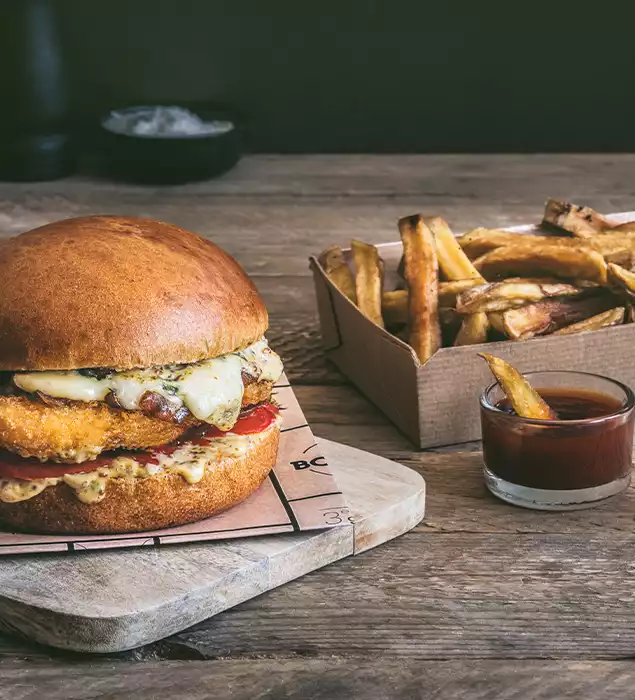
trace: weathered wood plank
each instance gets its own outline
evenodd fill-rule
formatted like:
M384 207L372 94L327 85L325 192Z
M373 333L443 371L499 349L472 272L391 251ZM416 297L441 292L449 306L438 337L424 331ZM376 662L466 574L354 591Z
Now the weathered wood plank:
M304 323L312 325L317 322L317 309L313 281L311 277L299 275L263 275L255 274L250 276L256 285L265 303L270 314L282 318L287 310L293 309L293 314L300 315L305 319Z
M49 222L70 217L115 212L122 215L144 216L170 222L196 232L214 241L234 256L250 275L275 274L295 274L309 276L308 257L331 244L348 245L353 237L375 243L399 240L396 225L397 218L418 210L424 210L431 214L443 214L459 230L481 225L501 226L508 223L526 223L539 220L542 213L542 199L518 209L509 208L499 212L489 204L481 204L472 200L423 199L417 196L384 199L372 197L337 202L308 200L303 202L241 199L220 202L212 200L192 201L188 196L171 203L163 197L130 201L115 194L95 197L88 201L76 202L74 193L67 198L57 198L53 209L49 200L28 199L22 204L0 198L0 236L14 235Z
M634 533L633 514L635 510L635 487L631 486L626 492L602 505L590 509L563 513L549 513L520 508L499 501L485 489L482 474L482 458L480 452L451 454L412 453L408 456L399 453L398 460L420 471L428 483L429 495L425 521L419 526L419 530L432 532L531 533L564 533L578 536L583 542L586 537L619 535L619 533ZM389 449L381 454L395 460L398 456ZM371 432L370 428L363 427L358 433L365 431Z
M311 424L314 434L327 439L380 455L391 454L394 461L404 462L411 456L413 448L411 443L395 427L388 423L377 425L357 425L353 424L341 425L336 425L329 422L322 422L318 416Z
M631 700L635 678L635 668L631 662L560 662L540 661L506 662L494 661L450 662L373 659L294 659L284 660L254 659L250 660L231 660L174 662L62 664L51 666L20 662L4 663L1 668L3 681L0 691L1 700L94 700L126 698L145 700L174 697L183 700L237 700L301 698L305 700L385 700L389 698L428 700L483 700L492 698L534 700L581 698L585 700Z
M267 335L270 345L282 357L288 378L294 385L299 384L327 385L348 383L347 379L326 358L322 349L322 343L319 328L315 317L302 314L293 314L283 315L278 313L270 316L270 327Z
M573 659L628 658L635 655L635 576L632 558L635 535L619 535L597 538L564 535L432 534L413 533L363 556L305 576L301 584L286 586L174 637L171 641L192 648L205 657L216 658L229 655L276 656L374 655L428 659L475 658L566 658Z
M73 192L78 202L97 196L117 195L121 200L146 197L161 198L170 201L190 196L205 199L221 198L225 200L252 196L309 198L319 196L403 196L411 194L431 196L487 198L493 207L500 207L500 203L516 207L522 198L528 204L533 196L574 196L593 197L597 203L603 200L608 207L617 197L634 193L631 176L635 163L635 154L501 154L402 155L252 155L245 157L235 169L219 179L170 187L134 185L83 176L43 183L1 183L0 198L15 199L24 192L34 198L46 196L53 208L58 198ZM513 195L512 201L505 202L509 194Z
M340 426L358 425L379 426L387 425L387 421L376 407L363 397L353 385L336 385L327 387L296 384L294 388L294 392L308 421L312 424L320 422L327 425Z
M239 168L218 180L170 188L144 187L78 177L50 183L0 184L0 233L10 235L60 218L106 212L153 217L170 221L209 236L235 255L250 273L272 272L308 275L306 257L330 243L345 243L353 236L376 242L396 239L396 219L415 209L445 215L458 230L477 225L498 225L539 221L545 197L552 195L584 201L604 211L632 208L635 195L631 175L635 159L634 155L536 156L424 156L299 156L295 157L253 156L246 159Z

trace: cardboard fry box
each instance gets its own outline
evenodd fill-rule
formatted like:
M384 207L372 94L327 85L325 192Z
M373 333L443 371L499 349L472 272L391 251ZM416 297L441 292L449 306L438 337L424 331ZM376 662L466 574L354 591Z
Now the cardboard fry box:
M480 439L479 395L493 380L491 373L477 353L483 351L499 356L516 366L521 372L551 370L576 370L606 375L635 388L635 323L579 334L541 337L525 341L505 341L470 346L442 348L424 364L420 363L410 346L364 317L353 303L341 293L329 279L315 257L310 257L310 266L313 271L323 343L327 357L417 446L426 448ZM402 253L401 242L377 245L385 266L385 290L395 289L397 267ZM635 220L635 211L609 215L617 222ZM535 225L508 229L520 234L541 232Z

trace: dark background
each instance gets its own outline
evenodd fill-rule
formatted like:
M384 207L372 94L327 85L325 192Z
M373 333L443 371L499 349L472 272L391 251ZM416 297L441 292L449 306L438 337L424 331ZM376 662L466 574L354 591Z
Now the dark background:
M366 1L314 2L305 1L155 0L59 0L61 23L72 72L75 106L80 117L88 119L109 107L148 102L218 101L231 105L246 118L251 150L276 152L505 151L568 151L635 150L635 32L631 3L571 3L528 3Z

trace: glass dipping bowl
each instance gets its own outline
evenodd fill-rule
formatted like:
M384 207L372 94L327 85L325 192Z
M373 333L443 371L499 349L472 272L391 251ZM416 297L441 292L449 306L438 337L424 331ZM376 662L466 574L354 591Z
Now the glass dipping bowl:
M523 418L507 412L496 406L505 396L497 382L491 385L481 394L480 401L485 483L488 489L500 499L519 506L543 510L571 510L590 507L622 492L629 486L631 479L635 397L631 389L619 382L599 375L570 371L544 371L524 374L536 391L589 392L609 397L620 404L613 412L596 417L574 420L540 420Z

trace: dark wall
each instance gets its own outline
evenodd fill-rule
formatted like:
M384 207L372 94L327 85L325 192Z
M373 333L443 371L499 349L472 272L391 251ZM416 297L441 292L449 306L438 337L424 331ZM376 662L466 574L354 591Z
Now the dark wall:
M84 116L112 106L157 101L215 100L234 105L246 118L253 151L506 151L635 150L635 59L632 3L594 3L592 12L583 9L583 3L489 2L347 0L319 2L304 0L113 0L98 3L85 0L60 0L62 22L73 70L76 104Z

